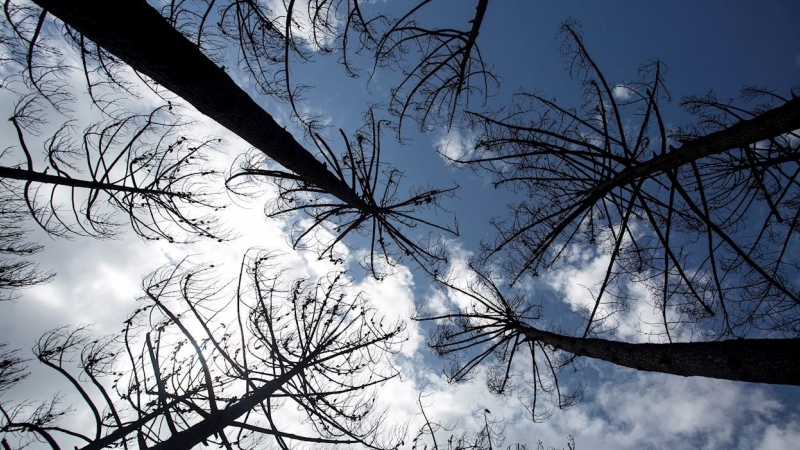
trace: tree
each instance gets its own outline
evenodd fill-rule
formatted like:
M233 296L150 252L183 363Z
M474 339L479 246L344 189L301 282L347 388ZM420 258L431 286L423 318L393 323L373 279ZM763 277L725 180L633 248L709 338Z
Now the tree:
M486 245L472 286L457 285L451 277L439 280L474 303L452 314L420 315L421 320L442 321L431 342L442 355L464 356L450 374L457 380L467 376L494 352L501 359L489 372L491 389L504 394L521 379L532 384L531 416L540 419L538 394L552 395L558 407L577 402L582 386L559 384L558 370L576 364L575 355L587 355L645 370L775 383L796 383L796 370L780 364L758 371L755 366L794 355L799 293L796 288L797 183L798 101L761 89L746 90L746 97L766 99L767 106L737 107L708 95L685 100L686 107L700 116L697 127L668 130L659 105L667 96L659 60L646 63L638 82L612 86L590 55L574 23L563 26L564 52L584 90L586 102L575 110L538 94L520 93L515 104L500 111L466 111L480 135L476 147L455 162L493 173L496 185L509 186L528 197L495 223L499 237ZM100 94L106 87L117 94L131 92L123 74L134 77L172 108L170 91L256 147L239 158L225 181L229 190L246 195L261 191L258 180L276 184L278 196L267 208L268 216L310 215L291 238L295 248L307 244L338 263L335 247L355 231L369 236L367 268L380 279L379 267L411 257L430 275L440 273L436 264L447 260L437 233L458 231L422 215L427 204L435 207L456 188L416 187L405 200L397 194L401 174L381 159L381 138L388 128L400 134L404 119L411 117L425 130L436 123L450 126L461 119L462 109L476 106L470 95L488 96L497 82L476 45L489 0L478 0L468 29L428 28L422 14L433 0L422 0L397 19L383 15L367 18L358 1L308 1L308 24L302 24L296 2L284 1L285 14L251 0L169 2L156 9L141 1L123 0L112 7L96 0L33 0L40 7L10 0L4 3L10 36L5 41L16 45L21 78L35 100L62 112L67 101L56 88L62 62L43 58L56 25L79 56L91 100L107 119L126 116L113 111L119 100ZM338 52L348 75L357 75L354 55L372 54L373 68L399 68L402 74L387 107L395 122L370 108L363 127L337 147L296 104L305 87L292 82L290 64L311 59L312 53ZM543 324L539 306L519 296L507 301L488 268L503 267L502 279L513 284L556 267L589 246L609 257L605 278L590 294L594 303L583 312L582 332L575 336ZM598 338L614 330L616 315L634 300L625 293L624 283L646 284L664 320L654 337L670 344L628 344ZM227 75L225 66L234 60L262 93L287 101L317 152L309 151ZM534 371L528 377L515 371L514 354L529 349ZM708 342L680 342L680 327L690 327ZM708 372L697 361L710 357L726 363ZM411 234L420 223L434 230L427 240ZM752 359L732 357L737 351L767 349ZM35 170L14 168L27 183ZM188 436L195 427L189 426L173 435ZM226 48L237 48L235 59L225 55ZM629 116L642 120L632 129ZM20 145L29 156L21 131ZM311 38L297 37L305 28Z
M25 244L25 217L32 217L36 225L52 236L67 238L83 236L105 239L117 238L126 218L135 233L147 240L163 239L172 242L190 242L198 238L226 239L230 233L219 225L216 213L224 208L211 181L220 176L220 171L208 167L208 159L220 142L217 138L192 138L189 123L177 113L181 108L167 100L148 105L119 72L119 62L114 63L106 57L98 67L91 68L84 57L83 68L91 105L98 109L87 114L79 96L67 83L71 68L61 46L50 44L42 34L43 16L29 6L6 2L0 39L5 47L2 93L14 108L9 121L11 132L0 162L0 182L3 192L3 253L19 256L4 263L2 289L11 289L3 297L14 298L16 288L33 285L49 280L52 274L40 272L26 258L40 249L39 245ZM88 51L89 43L80 39L80 46Z
M193 236L221 239L226 234L216 226L217 220L209 213L198 215L196 211L217 211L225 206L214 203L201 178L215 175L214 171L203 167L206 149L213 146L218 140L197 141L178 135L182 127L168 111L173 106L163 105L146 114L129 115L123 118L93 124L82 133L83 137L81 144L75 144L70 122L62 125L46 143L45 153L48 166L42 171L35 170L33 153L28 148L22 123L29 122L28 128L43 119L30 112L37 105L33 98L20 105L11 120L17 131L18 141L28 167L0 167L0 173L9 192L21 191L26 209L40 227L52 235L66 237L81 235L110 239L117 235L120 223L101 207L106 204L127 214L133 230L145 239L165 239L171 242L191 240ZM90 179L82 178L80 164L85 164ZM25 182L20 190L13 181ZM70 202L69 209L62 206L64 201Z
M553 411L539 397L550 397L558 408L569 408L580 400L584 387L582 383L569 379L569 384L559 383L559 374L566 369L572 371L581 368L575 358L584 356L639 370L686 376L695 376L760 383L800 385L800 338L768 339L751 338L704 342L632 343L589 337L575 337L563 332L542 330L544 306L532 301L519 293L505 294L493 276L471 268L470 277L463 274L445 281L446 287L465 298L464 306L457 310L438 314L421 310L416 320L438 323L429 339L429 346L439 355L452 361L446 375L455 382L467 379L487 360L494 361L486 373L489 390L501 395L508 395L516 389L527 395L525 385L530 387L531 397L526 405L533 420L547 419ZM518 354L529 356L533 366L532 374L520 366Z
M217 172L204 166L207 150L217 143L217 139L196 140L179 135L183 127L169 111L173 106L164 105L146 114L136 114L92 124L83 131L83 138L78 143L72 134L74 125L67 121L46 141L44 152L48 167L37 171L34 154L26 141L26 129L33 132L45 122L35 98L22 98L10 120L16 130L19 145L25 162L12 166L0 166L0 183L4 192L2 220L6 225L2 236L4 253L18 255L17 259L4 264L2 290L10 289L10 298L16 288L34 285L52 279L51 274L41 273L25 258L39 251L42 246L25 243L25 217L32 217L35 223L50 235L65 238L84 236L106 239L117 238L122 224L115 212L125 214L133 230L144 239L188 242L200 237L222 241L229 234L219 226L215 212L226 207L217 201L205 178L215 176Z
M589 54L574 23L563 25L564 51L585 90L586 103L579 109L570 109L538 94L520 93L512 111L503 114L470 113L481 133L473 149L458 161L493 174L496 186L510 186L525 193L525 199L513 207L511 217L494 222L499 237L484 246L483 257L470 268L469 284L463 284L464 274L439 277L446 287L467 299L459 309L443 314L421 312L419 320L440 322L429 342L435 351L454 360L450 375L455 381L466 378L492 354L498 358L487 374L490 390L505 394L522 380L534 391L528 407L534 420L547 417L550 412L537 401L542 394L551 395L557 407L569 407L581 396L582 384L567 391L558 381L559 370L575 367L577 356L586 356L641 370L753 382L799 385L798 291L793 281L799 268L795 250L798 227L798 197L800 102L760 89L745 89L746 97L767 99L768 103L750 110L721 102L712 95L686 98L682 104L701 118L697 126L668 132L657 102L666 96L660 61L650 61L642 68L645 80L624 85L627 100L621 100ZM547 330L542 305L518 293L505 294L498 280L513 286L526 276L534 278L565 263L585 248L596 248L608 258L604 277L595 288L587 287L592 306L581 311L584 322L577 337L558 329ZM629 343L599 338L617 328L617 317L632 302L649 300L626 295L625 283L643 283L650 289L652 303L663 317L654 338L666 343ZM533 363L533 373L522 374L515 365L515 354L528 353ZM703 340L683 343L674 333L690 326ZM635 112L642 122L632 130L626 110ZM492 274L493 262L504 270Z
M601 332L613 302L625 302L611 291L622 279L647 284L663 317L663 332L669 341L671 328L681 321L699 321L712 337L745 337L751 329L797 335L796 307L800 305L797 287L790 282L799 267L793 252L798 224L797 141L800 124L800 99L788 99L762 89L745 89L746 97L766 99L767 103L750 110L720 102L711 95L686 98L681 104L700 117L697 126L669 131L658 105L667 95L662 78L663 64L652 60L642 67L643 81L624 85L628 100L619 100L595 61L591 58L574 23L563 25L564 53L585 90L586 103L579 109L570 109L537 94L521 93L509 115L472 113L481 134L472 153L458 162L486 169L495 176L495 183L524 191L528 198L513 207L509 219L496 221L497 239L485 246L484 261L500 254L514 283L526 274L534 277L564 260L572 251L585 245L598 246L610 256L605 278L594 295L595 307L586 312L583 337ZM642 119L632 130L628 122L635 114ZM669 317L672 311L683 318Z
M85 450L115 447L182 449L209 442L229 448L259 448L268 435L279 448L289 448L293 443L362 444L370 448L392 448L396 443L383 432L382 413L375 408L375 388L398 374L387 359L403 340L404 324L384 321L369 304L363 293L350 293L344 273L334 273L315 282L306 279L286 280L278 255L254 250L243 260L238 281L231 284L220 282L213 265L191 265L185 261L173 267L163 267L144 279L141 306L127 319L121 332L113 337L93 338L85 327L55 329L43 336L33 349L37 360L64 377L80 397L92 423L60 423L71 410L60 405L59 396L43 403L3 404L0 428L5 440L20 443L40 441L54 448L72 438ZM12 352L0 357L0 393L25 379L24 360Z
M398 119L398 130L402 127L403 119L408 116L416 120L422 130L443 122L448 130L460 115L461 109L468 107L471 95L476 95L485 101L498 84L497 78L486 65L477 43L481 26L489 4L489 0L478 0L469 29L461 30L450 28L429 28L419 22L422 18L417 16L433 2L428 0L420 2L397 20L381 15L371 19L366 24L368 29L361 41L367 43L366 48L374 53L375 65L395 69L402 73L404 78L392 91L389 109ZM377 22L383 22L390 26L381 33L373 33L369 26ZM408 62L408 55L416 52L421 54L412 56Z
M18 289L46 282L52 278L53 274L40 271L37 265L24 258L40 251L42 246L25 241L25 230L23 225L25 217L25 213L20 213L24 207L19 204L19 199L7 194L0 196L0 249L0 300L14 300L18 295Z
M418 206L437 205L442 197L452 195L454 188L413 190L409 199L397 200L397 181L400 175L396 170L386 169L381 193L377 181L383 177L378 143L359 136L355 145L345 140L346 152L340 161L320 135L311 135L326 161L322 163L304 148L229 77L224 70L201 51L205 18L212 9L211 4L194 32L196 42L189 41L174 25L182 30L188 27L176 22L178 11L169 10L168 20L145 3L134 1L119 2L112 8L104 2L81 1L57 2L43 0L37 3L43 10L39 13L27 12L29 17L38 17L36 31L43 26L48 15L54 15L67 25L65 36L77 44L88 39L107 52L180 97L211 118L238 135L265 155L290 171L264 169L262 158L245 158L241 172L232 175L230 181L239 177L266 177L277 180L280 193L273 215L304 211L310 214L315 223L299 235L298 242L323 222L335 222L340 233L335 241L324 247L321 256L327 255L334 259L332 247L349 233L367 227L371 236L372 248L379 255L387 255L392 263L402 256L409 256L425 265L446 259L441 252L406 236L405 230L420 224L429 225L440 231L457 233L457 229L434 224L413 214ZM253 2L243 1L221 6L220 33L228 35L223 22L231 10L237 10L237 28L241 45L254 39L253 20L260 26L258 34L268 33L275 28ZM249 62L258 61L267 45L243 48L243 55L253 55ZM291 33L287 31L282 41L287 53L293 47ZM38 33L27 39L29 52L35 52ZM380 120L366 125L373 130L372 136L377 138ZM83 57L91 57L82 45L78 45ZM375 272L374 256L368 263L368 268ZM336 197L336 201L318 195L323 193ZM263 91L272 91L263 83L259 83ZM362 149L365 144L373 146L371 151ZM286 90L288 96L293 99L291 89ZM288 65L284 73L288 83ZM287 20L291 25L291 11Z

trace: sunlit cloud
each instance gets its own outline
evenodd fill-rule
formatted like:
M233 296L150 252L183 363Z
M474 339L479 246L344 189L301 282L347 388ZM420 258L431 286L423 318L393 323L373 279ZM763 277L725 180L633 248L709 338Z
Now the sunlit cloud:
M475 136L467 130L462 130L454 127L449 131L441 134L434 142L435 147L445 163L450 164L469 155L474 148L475 142Z
M616 100L628 100L632 95L633 91L628 87L623 84L620 84L613 87L612 94Z

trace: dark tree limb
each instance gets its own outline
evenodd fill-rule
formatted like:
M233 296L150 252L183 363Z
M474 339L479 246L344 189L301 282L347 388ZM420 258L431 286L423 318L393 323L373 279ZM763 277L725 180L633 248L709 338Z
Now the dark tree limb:
M228 74L203 54L197 46L172 27L157 11L144 2L129 0L110 3L99 0L77 0L71 1L37 0L38 5L130 65L133 69L144 74L182 98L199 110L305 180L352 206L367 210L369 206L299 143L230 78Z
M97 0L78 0L64 1L41 0L37 4L66 24L68 33L73 30L131 66L134 70L173 92L253 146L262 155L262 159L246 157L240 172L232 174L227 187L235 189L266 177L279 186L278 208L270 214L281 214L301 210L313 217L313 225L299 235L303 240L312 241L317 230L331 224L343 231L333 242L323 244L320 253L335 259L332 246L352 232L372 232L373 244L367 267L372 273L376 273L379 260L397 261L398 257L409 256L427 266L445 259L440 249L434 249L436 238L424 242L415 236L409 236L408 231L420 224L433 227L435 232L458 233L455 227L440 226L413 213L426 203L437 209L440 198L453 195L454 189L415 189L407 201L397 201L396 194L400 173L381 164L377 139L369 142L373 150L358 149L366 157L352 158L354 151L350 148L341 160L317 134L311 137L327 162L322 162L300 144L243 90L232 80L229 75L176 28L174 16L185 9L166 9L169 21L143 1L123 0L113 5ZM226 17L247 13L256 15L237 24L242 46L253 39L251 25L275 38L276 30L265 13L252 2L242 1L223 6L220 12ZM286 57L291 47L299 45L290 34L281 37ZM263 165L271 163L268 157L289 170L265 170ZM313 197L312 201L300 206L287 204L296 198ZM263 51L268 43L252 43L255 53ZM316 6L330 14L332 5L322 2ZM329 198L317 201L321 193L332 196L342 203L331 202ZM221 24L223 35L230 25ZM375 128L379 121L365 125ZM295 3L291 2L286 6L291 11ZM259 62L248 57L245 63ZM382 185L387 187L381 194L378 187ZM293 24L287 15L287 27ZM315 20L327 21L318 15Z
M641 371L656 372L685 376L695 376L758 383L800 385L800 339L740 339L724 341L658 344L650 343L630 343L594 338L582 338L553 333L531 327L520 327L515 330L524 335L527 340L539 342L573 354L602 360Z

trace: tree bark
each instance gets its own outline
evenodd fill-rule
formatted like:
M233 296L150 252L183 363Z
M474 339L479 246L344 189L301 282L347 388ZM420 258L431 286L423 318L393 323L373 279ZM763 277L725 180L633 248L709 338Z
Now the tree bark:
M347 204L363 211L371 208L352 188L333 174L307 150L301 145L243 90L228 75L225 71L204 55L200 49L177 31L153 8L143 0L34 0L35 3L129 65L179 96L203 113L311 184L338 198Z
M517 329L531 341L538 341L573 354L602 360L643 371L658 372L684 376L696 376L758 383L800 385L800 339L743 339L723 341L659 344L645 343L637 344L593 338L581 338L557 334L529 327L521 327Z

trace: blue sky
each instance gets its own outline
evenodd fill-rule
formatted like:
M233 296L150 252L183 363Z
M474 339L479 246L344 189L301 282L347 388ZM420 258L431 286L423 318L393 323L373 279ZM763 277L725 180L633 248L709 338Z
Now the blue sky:
M587 48L614 85L636 80L638 67L648 59L659 58L669 69L664 78L674 100L661 108L669 125L689 124L692 119L677 107L681 97L713 90L722 99L735 98L742 86L765 86L785 95L800 82L800 3L789 1L753 2L629 1L494 1L490 3L478 42L485 59L502 81L486 106L501 109L520 88L536 91L572 106L580 106L580 84L568 77L555 33L565 19L580 22ZM410 323L409 340L396 362L404 378L381 388L380 401L398 423L408 421L413 428L420 419L416 399L424 391L427 415L475 431L485 407L506 421L507 443L520 442L535 446L539 438L548 446L564 447L568 435L574 436L578 448L787 448L800 438L800 393L797 389L640 373L589 360L576 380L586 379L585 401L567 411L556 411L547 423L533 424L515 397L497 398L487 392L482 374L460 385L447 385L441 374L442 361L430 354L423 344L428 330ZM261 210L268 194L252 201L237 200L224 219L240 237L231 243L201 242L187 246L143 242L130 233L114 241L52 239L32 227L32 236L47 247L36 258L43 267L59 272L55 282L26 290L17 302L0 305L0 340L26 350L41 332L61 324L92 323L98 333L114 332L136 303L141 278L151 270L189 255L198 260L214 261L234 272L245 249L256 246L284 250L286 266L299 275L319 276L334 268L326 261L319 261L313 252L296 253L286 245L288 221L265 219ZM449 131L437 126L422 134L411 121L404 125L401 145L387 131L383 143L383 159L405 171L404 186L432 184L441 187L459 184L458 196L442 204L458 218L461 236L448 238L454 269L470 255L478 253L480 241L494 236L488 219L506 214L505 205L515 201L515 194L492 187L490 178L445 162L436 151L457 151L475 139L470 130L458 123ZM334 56L317 55L314 62L292 65L293 81L313 85L298 104L321 117L331 142L338 142L338 127L351 134L362 125L361 116L369 103L384 103L399 75L382 69L370 78L368 59L361 60L364 69L358 79L347 78ZM416 302L457 305L457 297L431 284L425 274L408 261L381 283L367 277L358 266L360 240L349 240L348 263L355 286L364 289L385 314L402 318L409 316ZM553 271L536 284L524 286L525 294L548 300L548 323L569 326L577 321L572 311L586 285L596 284L603 254L588 251L584 258ZM444 0L433 3L420 19L429 25L463 27L473 11L473 1ZM198 134L224 137L226 154L215 157L215 163L227 164L248 145L192 110ZM287 103L257 95L247 77L233 73L235 79L302 142L302 132L294 126ZM47 374L35 372L21 398L54 381ZM363 6L389 12L405 11L408 2L393 0ZM624 322L617 337L635 340L638 329ZM636 306L623 317L635 321L649 313L645 306ZM84 120L94 114L85 103L74 108ZM0 109L10 116L10 97L0 97ZM3 122L4 136L13 131ZM146 95L141 102L157 102ZM480 101L469 106L480 111Z

